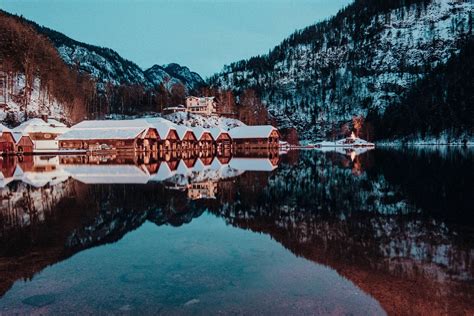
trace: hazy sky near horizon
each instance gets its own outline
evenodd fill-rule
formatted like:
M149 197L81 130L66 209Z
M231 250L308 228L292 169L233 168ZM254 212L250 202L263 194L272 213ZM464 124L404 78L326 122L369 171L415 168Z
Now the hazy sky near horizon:
M91 44L112 48L122 56L136 63L144 69L156 64L164 64L174 62L184 65L206 77L220 70L226 64L260 54L264 54L296 30L331 16L352 1L348 0L178 0L80 0L0 0L0 8L11 13L22 15L26 18L63 33L74 39Z

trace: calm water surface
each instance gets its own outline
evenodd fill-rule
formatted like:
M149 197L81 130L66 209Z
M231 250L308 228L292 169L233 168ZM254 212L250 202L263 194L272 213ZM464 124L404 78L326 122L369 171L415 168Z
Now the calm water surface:
M447 314L473 314L474 288L474 221L472 189L474 185L474 150L461 148L419 148L415 149L379 149L363 153L303 151L267 158L221 158L163 162L147 158L134 159L115 157L28 157L2 160L0 231L0 314L59 314L75 312L114 314L318 314L322 315Z

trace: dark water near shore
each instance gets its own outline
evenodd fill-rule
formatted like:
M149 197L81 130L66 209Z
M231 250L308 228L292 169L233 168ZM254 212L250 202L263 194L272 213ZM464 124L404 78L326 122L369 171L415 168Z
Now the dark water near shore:
M474 288L474 150L467 148L379 149L363 153L301 151L270 158L221 158L162 162L147 158L27 157L23 160L4 158L1 162L3 176L0 180L0 314L60 314L72 312L114 314L328 314L337 315L424 314L473 314Z

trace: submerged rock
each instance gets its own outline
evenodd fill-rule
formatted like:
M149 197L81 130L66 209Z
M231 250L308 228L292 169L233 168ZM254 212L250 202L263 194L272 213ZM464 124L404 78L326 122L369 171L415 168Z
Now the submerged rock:
M186 306L187 306L199 303L201 301L198 299L192 299L188 301L183 305Z

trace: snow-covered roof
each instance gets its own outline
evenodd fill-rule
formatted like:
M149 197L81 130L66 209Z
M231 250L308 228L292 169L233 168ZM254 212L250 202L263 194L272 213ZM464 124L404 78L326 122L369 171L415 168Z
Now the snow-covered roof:
M1 171L0 173L0 188L4 188L10 183L15 179L12 177L4 177Z
M207 167L202 161L199 157L196 161L195 165L194 165L192 170L194 171L192 172L201 172L208 168Z
M47 184L51 185L55 185L62 182L66 181L69 177L67 173L60 169L59 169L48 172L24 172L21 179L22 182L30 185L36 187L43 187L47 185Z
M214 140L217 140L222 133L224 133L228 134L228 132L227 131L223 129L218 127L213 127L215 128L210 128L209 130Z
M135 165L90 165L82 164L84 165L77 164L79 165L68 165L63 169L75 179L86 184L106 184L110 183L119 184L146 184L150 178L149 174L146 170Z
M47 122L49 125L57 127L66 127L68 126L63 123L55 119L48 119Z
M57 138L60 140L74 140L79 139L83 140L100 139L133 139L145 132L152 126L144 119L136 119L134 120L89 120L83 121L75 125L66 133Z
M193 96L189 96L185 99L192 99L207 100L214 100L215 98L214 96L206 97L199 97Z
M185 106L183 105L178 105L176 106L170 106L163 109L165 110L185 110Z
M150 179L152 181L156 181L158 182L163 181L173 176L174 172L170 169L168 164L166 162L162 161L160 164L160 166L156 174L152 175Z
M36 132L43 133L62 134L68 131L70 129L66 125L54 119L50 119L46 122L42 119L37 118L33 118L21 124L17 127L12 130L16 132L29 133L34 133Z
M0 135L4 132L11 132L9 133L13 132L7 127L2 124L0 124Z
M160 138L160 139L164 139L168 138L168 135L171 130L176 130L176 124L168 120L162 118L156 117L152 117L154 118L146 118L144 119L148 124L156 129Z
M219 170L223 168L224 164L221 163L217 157L214 157L214 158L210 166L210 169L215 170Z
M229 164L230 167L241 171L267 171L267 172L275 170L278 166L274 166L268 158L232 158Z
M133 139L142 133L146 129L138 127L136 128L125 128L103 129L99 128L81 129L72 129L69 131L58 137L58 140L86 140L101 139L99 140L108 139Z
M360 138L353 136L352 136L333 142L329 141L325 141L317 143L314 145L321 147L359 147L357 146L364 147L375 147L375 143L368 142Z
M148 128L149 126L147 120L143 119L136 119L134 120L85 120L73 126L72 125L72 129L100 129L121 128Z
M190 132L194 134L192 130L189 128L185 126L181 125L176 125L176 127L175 127L178 134L179 139L182 140L183 140L187 132Z
M205 133L210 133L210 131L200 126L194 126L196 127L191 127L192 130L195 135L195 136L199 141ZM212 133L211 136L212 138Z
M273 131L278 129L270 125L260 125L258 126L242 126L234 128L229 131L231 138L236 139L259 138L268 138Z
M15 143L18 143L21 139L24 136L28 137L28 135L24 133L20 132L14 132L12 133Z

